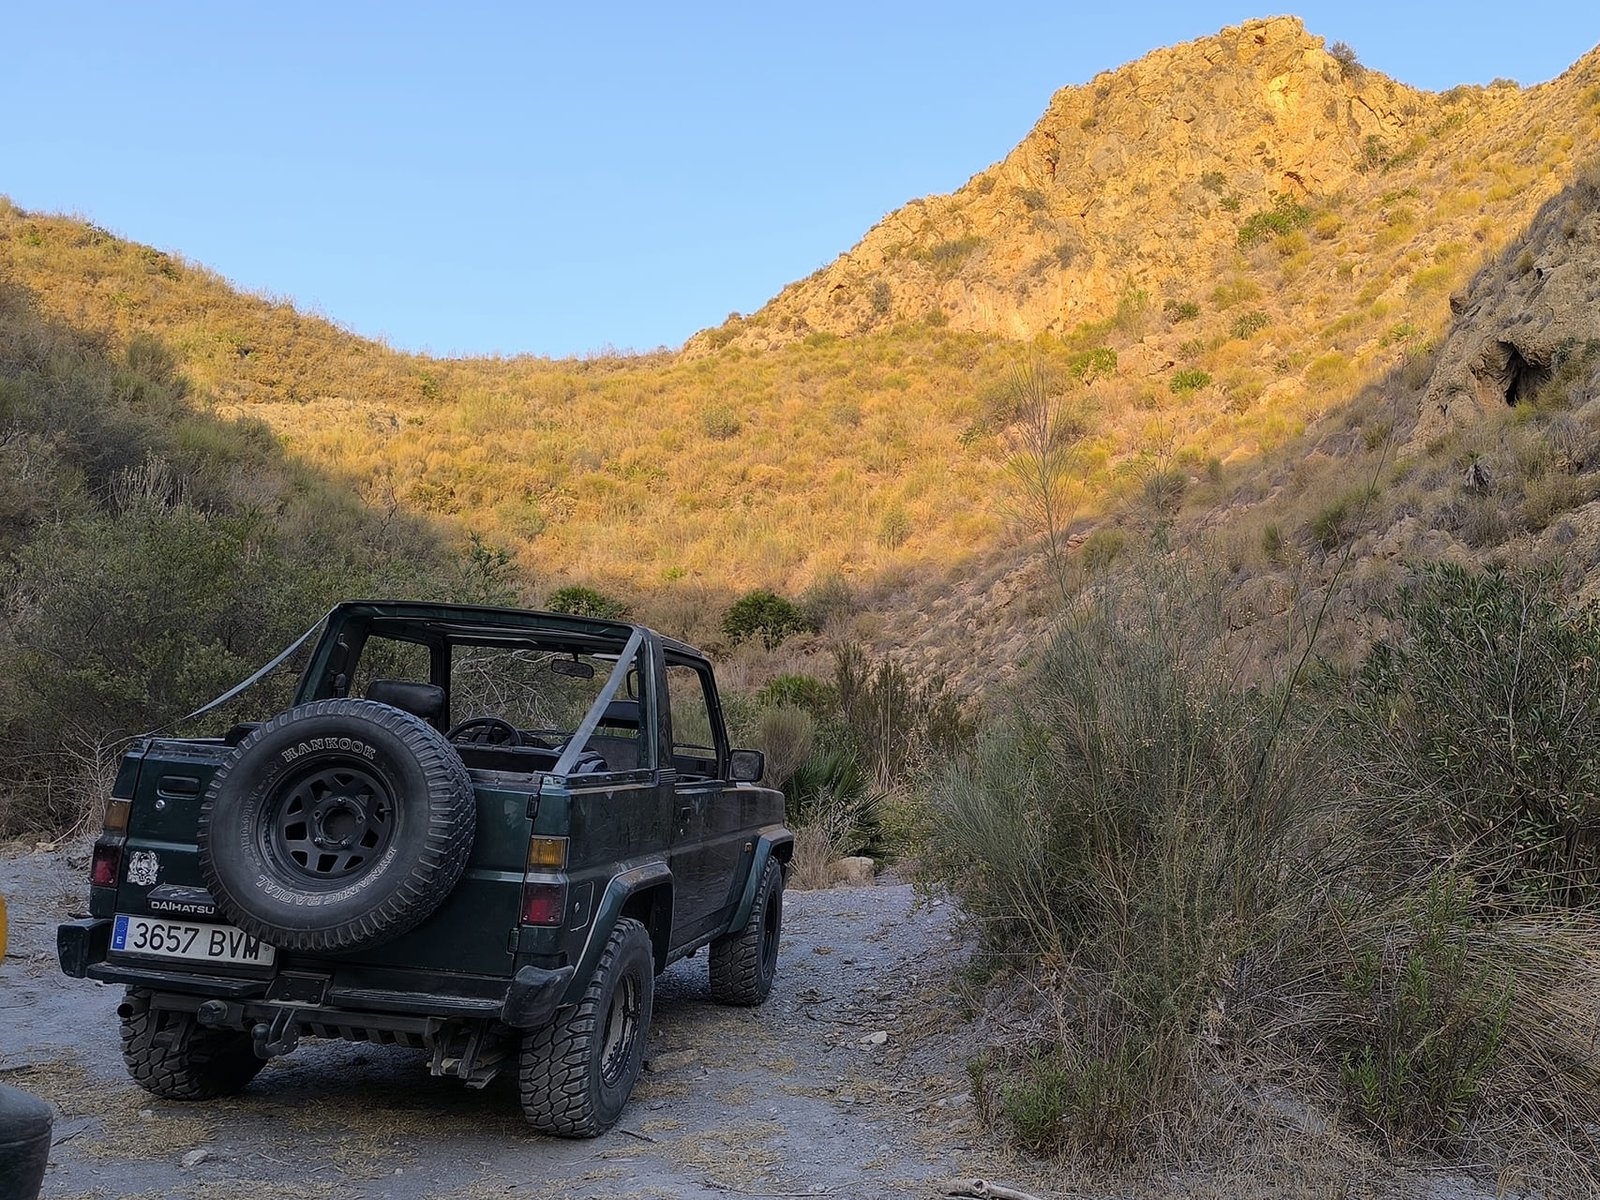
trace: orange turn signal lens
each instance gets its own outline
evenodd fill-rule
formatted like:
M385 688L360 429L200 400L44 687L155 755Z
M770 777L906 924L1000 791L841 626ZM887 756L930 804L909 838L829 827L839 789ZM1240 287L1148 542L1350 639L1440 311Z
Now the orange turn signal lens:
M532 837L529 844L528 870L563 870L567 864L568 842L567 837Z
M122 833L127 831L131 809L131 800L124 798L114 798L109 801L106 813L104 827L106 832Z

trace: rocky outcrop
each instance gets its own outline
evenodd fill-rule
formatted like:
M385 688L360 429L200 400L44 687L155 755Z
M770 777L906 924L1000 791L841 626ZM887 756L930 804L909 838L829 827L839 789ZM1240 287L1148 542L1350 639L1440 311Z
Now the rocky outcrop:
M1025 338L1106 317L1131 290L1159 296L1169 280L1188 279L1235 252L1241 219L1285 199L1332 195L1395 154L1418 132L1438 123L1446 101L1334 56L1294 18L1250 22L1201 40L1153 52L1138 61L1057 93L1032 132L1003 160L952 194L913 201L886 217L847 253L809 278L790 286L755 315L697 335L687 349L702 352L733 341L756 347L782 344L817 330L848 335L934 314L954 328ZM1515 88L1452 99L1480 106L1514 102Z
M1596 164L1543 206L1522 238L1511 245L1450 300L1455 321L1425 392L1410 449L1415 452L1483 414L1536 400L1542 387L1562 387L1570 393L1564 400L1575 407L1600 396L1600 164Z

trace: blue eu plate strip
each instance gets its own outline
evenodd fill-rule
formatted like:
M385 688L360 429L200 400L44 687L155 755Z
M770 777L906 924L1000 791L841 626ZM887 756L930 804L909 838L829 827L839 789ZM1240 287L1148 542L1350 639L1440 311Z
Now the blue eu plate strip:
M127 937L128 921L127 916L116 916L115 921L111 946L112 950L120 951L125 950Z

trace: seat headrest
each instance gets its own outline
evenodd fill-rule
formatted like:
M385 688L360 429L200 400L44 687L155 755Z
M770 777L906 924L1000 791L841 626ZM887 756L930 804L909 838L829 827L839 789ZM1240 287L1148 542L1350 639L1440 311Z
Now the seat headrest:
M445 702L445 693L442 687L429 683L395 680L375 680L367 687L366 698L402 710L425 720L435 720L443 714Z
M641 708L639 702L631 700L614 700L609 702L600 723L603 725L637 729L641 728Z

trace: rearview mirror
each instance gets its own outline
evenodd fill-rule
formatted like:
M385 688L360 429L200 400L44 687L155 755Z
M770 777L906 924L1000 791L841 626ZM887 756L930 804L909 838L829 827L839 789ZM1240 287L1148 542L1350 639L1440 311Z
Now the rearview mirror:
M554 673L561 675L584 679L592 679L595 674L595 668L591 663L574 659L556 659L550 662L550 670Z
M764 755L760 750L736 749L731 751L729 762L729 777L734 782L758 783L764 777Z

